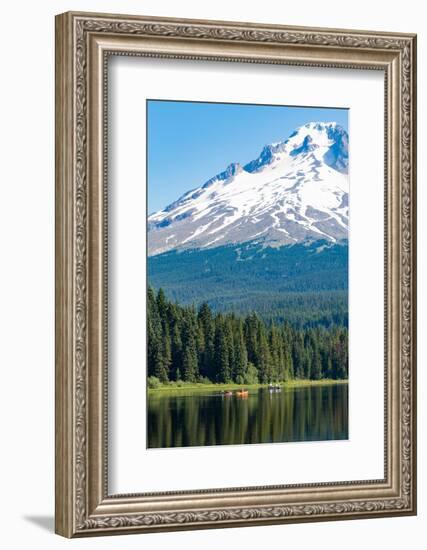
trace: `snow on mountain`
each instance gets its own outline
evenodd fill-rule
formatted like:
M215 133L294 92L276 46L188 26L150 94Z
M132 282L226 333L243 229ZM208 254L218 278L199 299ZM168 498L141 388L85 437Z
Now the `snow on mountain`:
M234 163L199 187L188 192L163 210L148 216L149 255L155 255L174 249L186 249L203 248L254 241L273 247L304 241L321 239L333 242L348 238L348 136L345 130L336 123L311 122L295 130L286 141L267 145L262 150L258 158L243 166Z

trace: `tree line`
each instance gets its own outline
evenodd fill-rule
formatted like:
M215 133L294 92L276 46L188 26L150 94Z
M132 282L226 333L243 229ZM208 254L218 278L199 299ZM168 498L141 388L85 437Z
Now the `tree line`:
M162 288L156 294L150 286L147 292L147 345L148 377L154 377L164 384L170 381L229 383L247 384L279 382L295 379L345 379L348 375L348 331L346 327L334 327L328 330L322 327L298 329L287 323L278 324L264 322L255 312L243 318L231 313L214 313L208 304L204 303L197 309L193 306L183 306L168 300Z
M163 288L168 298L182 305L194 305L198 308L205 300L214 312L231 313L243 317L255 310L268 325L272 322L278 325L288 322L296 328L311 328L322 326L328 329L335 325L348 327L348 243L333 244L324 240L279 247L266 247L261 243L249 243L194 250L172 251L148 257L147 263L149 280L155 289Z

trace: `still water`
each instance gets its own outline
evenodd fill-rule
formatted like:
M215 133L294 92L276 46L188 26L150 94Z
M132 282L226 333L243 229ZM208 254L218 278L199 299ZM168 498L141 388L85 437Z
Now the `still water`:
M283 388L281 392L271 392L265 388L250 391L248 397L223 396L216 390L197 391L161 392L150 394L148 401L147 447L152 448L283 442L335 440L348 439L348 384L332 384L330 385Z

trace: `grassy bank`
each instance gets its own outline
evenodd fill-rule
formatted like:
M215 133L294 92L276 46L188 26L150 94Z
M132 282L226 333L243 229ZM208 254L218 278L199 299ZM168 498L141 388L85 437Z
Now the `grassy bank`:
M201 391L217 391L247 389L248 390L254 390L268 387L268 384L257 384L241 385L234 383L225 384L205 383L174 383L163 384L157 388L153 389L152 388L148 389L148 394L156 394L164 392ZM349 380L335 380L331 379L313 380L307 380L299 379L280 383L280 386L284 388L302 387L309 386L321 386L335 384L347 384Z

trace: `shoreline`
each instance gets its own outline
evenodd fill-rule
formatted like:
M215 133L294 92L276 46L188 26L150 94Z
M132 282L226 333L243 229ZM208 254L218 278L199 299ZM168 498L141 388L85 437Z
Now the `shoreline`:
M148 394L158 394L164 392L197 391L219 391L230 390L230 391L243 389L252 390L256 390L262 388L268 388L269 384L243 384L231 383L227 384L219 383L211 383L207 384L201 383L184 383L180 386L173 384L164 384L157 388L148 388ZM348 379L341 379L337 380L331 379L311 380L305 379L300 379L279 383L278 385L283 388L288 388L314 386L319 386L343 384L348 384Z

